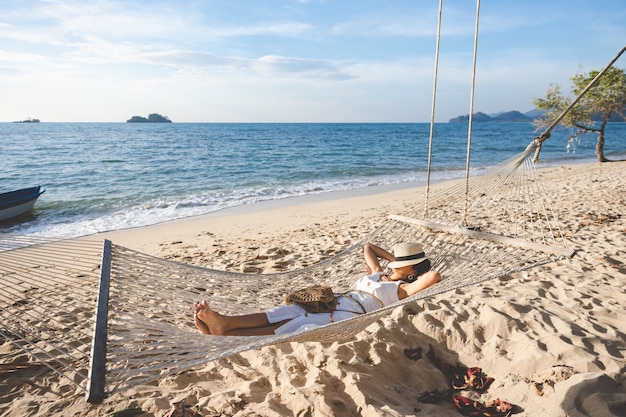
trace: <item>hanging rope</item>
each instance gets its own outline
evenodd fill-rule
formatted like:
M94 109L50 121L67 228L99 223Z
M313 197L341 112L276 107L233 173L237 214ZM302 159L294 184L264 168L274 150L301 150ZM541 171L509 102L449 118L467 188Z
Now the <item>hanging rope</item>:
M476 8L475 31L474 42L473 59L472 80L471 84L470 105L468 128L468 137L467 144L465 181L466 187L465 193L466 197L464 212L464 222L467 226L468 197L469 193L469 179L471 147L473 121L474 105L475 89L476 67L477 59L478 37L480 6L480 0L477 0Z
M431 113L428 156L426 184L424 217L427 217L430 205L430 185L434 131L434 127L438 73L440 44L442 20L442 6L443 0L439 0L438 21L436 44L434 78ZM473 122L476 70L477 61L478 39L480 8L480 0L477 0L476 8L475 29L473 56L473 64L471 84L470 105L468 131L465 177L466 191L466 196L469 192L469 176L471 161L471 146ZM463 212L467 214L467 202ZM467 224L467 218L465 215L465 221Z
M437 36L436 40L435 63L433 89L431 111L430 130L427 169L427 174L425 196L425 206L424 217L428 215L430 189L430 180L433 144L435 116L436 98L438 75L439 55L442 19L442 6L443 0L440 0L439 4L438 17Z

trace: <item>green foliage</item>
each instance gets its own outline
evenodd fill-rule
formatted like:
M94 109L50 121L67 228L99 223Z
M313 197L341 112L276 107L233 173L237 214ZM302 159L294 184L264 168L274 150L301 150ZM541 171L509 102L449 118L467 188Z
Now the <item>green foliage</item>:
M626 121L626 72L622 69L611 67L603 74L592 88L588 90L561 120L559 124L572 130L568 146L575 140L579 140L582 135L589 133L597 133L598 141L596 147L596 155L601 162L606 161L603 154L604 136L606 125L609 121L615 118ZM545 97L536 99L534 103L538 109L544 111L543 117L534 121L539 130L549 126L575 99L591 82L600 72L594 70L586 74L578 74L571 78L573 85L571 91L573 97L566 97L562 94L559 85L551 85Z

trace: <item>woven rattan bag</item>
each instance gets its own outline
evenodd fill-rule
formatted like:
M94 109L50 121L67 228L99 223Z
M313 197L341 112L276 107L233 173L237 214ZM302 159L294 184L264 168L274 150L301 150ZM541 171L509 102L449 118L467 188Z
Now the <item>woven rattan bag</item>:
M337 305L338 301L330 286L326 285L314 285L287 295L285 300L286 304L294 304L299 306L310 312L317 313L328 313L334 311Z

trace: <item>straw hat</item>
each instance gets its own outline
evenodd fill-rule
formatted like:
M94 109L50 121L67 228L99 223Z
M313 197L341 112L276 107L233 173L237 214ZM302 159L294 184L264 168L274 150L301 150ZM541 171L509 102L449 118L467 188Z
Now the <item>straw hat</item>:
M417 243L400 243L394 249L394 260L388 264L388 267L393 268L398 268L409 265L415 265L420 263L427 259L421 244Z

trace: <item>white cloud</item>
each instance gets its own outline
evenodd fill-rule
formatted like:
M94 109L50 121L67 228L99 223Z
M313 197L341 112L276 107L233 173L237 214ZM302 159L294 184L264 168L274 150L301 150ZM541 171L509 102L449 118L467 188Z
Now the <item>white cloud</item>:
M191 2L83 0L19 1L7 1L0 19L0 86L5 104L0 104L2 118L17 119L32 116L45 120L120 121L132 115L157 111L180 121L320 121L427 121L430 115L437 8L436 2L354 2L358 7L342 2L284 0L270 3L220 0ZM581 7L566 16L559 14L568 3L503 1L482 4L476 98L479 111L528 110L536 96L543 94L551 82L566 85L581 63L586 70L600 68L616 53L626 35L622 22L625 12L605 1L601 6ZM438 99L438 120L445 120L468 111L473 43L475 3L455 0L444 4ZM574 14L593 16L602 26L571 25Z

